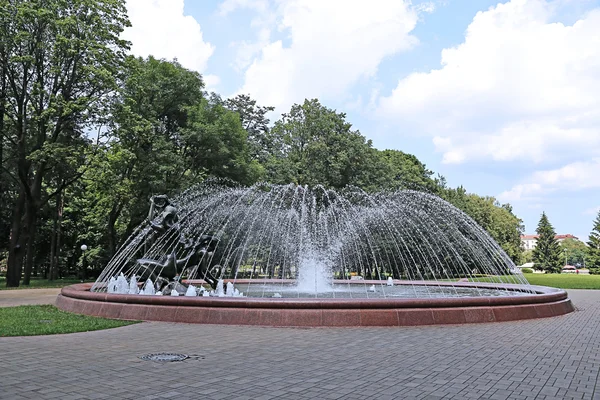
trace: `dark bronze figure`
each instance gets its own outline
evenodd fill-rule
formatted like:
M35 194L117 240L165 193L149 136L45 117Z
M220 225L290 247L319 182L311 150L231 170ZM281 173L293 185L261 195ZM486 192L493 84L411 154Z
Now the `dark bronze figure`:
M208 235L203 235L194 243L184 248L187 253L185 257L178 259L175 250L162 261L149 259L138 259L137 262L149 271L160 270L160 276L174 279L180 276L184 269L188 268L195 272L194 275L199 272L198 276L205 280L213 289L216 289L218 279L214 277L209 269L209 254L214 252L219 240L216 237Z

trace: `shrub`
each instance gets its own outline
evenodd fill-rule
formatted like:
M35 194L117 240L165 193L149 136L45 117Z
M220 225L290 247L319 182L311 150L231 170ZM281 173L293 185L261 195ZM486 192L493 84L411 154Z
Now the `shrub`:
M533 270L529 268L523 268L521 269L522 273L526 274L525 273L529 274L534 272L533 271Z
M589 268L589 273L592 275L596 275L600 274L600 268L595 267L597 268L591 267L593 268Z

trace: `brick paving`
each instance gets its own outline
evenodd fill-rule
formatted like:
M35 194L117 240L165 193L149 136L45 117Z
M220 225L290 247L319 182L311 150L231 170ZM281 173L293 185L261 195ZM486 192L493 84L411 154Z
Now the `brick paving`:
M600 368L600 291L569 290L569 294L578 310L568 315L545 319L486 324L382 328L273 328L157 323L145 323L109 330L56 336L0 338L0 399L286 399L547 399L600 399L600 389L597 385ZM159 352L173 352L199 356L182 362L159 363L138 359L142 355Z

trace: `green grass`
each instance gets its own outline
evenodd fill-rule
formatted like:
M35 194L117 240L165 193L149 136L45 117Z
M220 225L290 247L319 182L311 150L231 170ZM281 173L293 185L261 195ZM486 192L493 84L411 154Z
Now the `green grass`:
M125 321L108 319L74 314L62 311L51 305L32 305L28 306L6 307L0 309L0 337L15 336L25 336L59 334L90 331L113 328L137 323L139 321Z
M23 289L46 288L62 288L62 287L78 283L81 283L81 281L77 279L60 279L52 281L45 279L30 279L30 285L26 286L22 284L16 288L6 288L6 281L5 277L0 277L0 290L10 290ZM85 281L88 282L94 282L92 281Z
M523 274L529 283L533 285L547 286L552 287L566 289L600 289L600 275L559 274L532 274ZM484 282L498 282L500 280L513 283L515 279L511 276L508 277L478 278L473 279L473 281Z

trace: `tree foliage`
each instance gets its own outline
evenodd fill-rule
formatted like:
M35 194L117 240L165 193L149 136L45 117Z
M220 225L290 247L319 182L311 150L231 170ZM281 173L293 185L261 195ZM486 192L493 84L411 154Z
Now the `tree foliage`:
M600 273L600 210L594 222L593 228L589 236L587 252L586 259L586 266L589 267L592 272L596 273Z
M7 282L8 286L18 286L23 255L27 255L25 265L25 284L29 279L33 265L39 210L53 197L79 178L78 164L83 158L81 143L84 129L103 118L111 94L116 90L127 44L119 38L123 28L129 25L123 0L74 0L67 2L59 0L2 0L0 4L0 67L2 71L2 136L9 143L8 152L12 164L6 169L12 179L18 183L18 195L14 204L9 249ZM45 189L51 179L57 183L50 192ZM69 163L65 163L65 155L70 155Z
M559 244L555 237L555 232L545 213L542 213L536 232L539 236L536 247L533 251L534 268L540 270L546 271L548 273L556 273L561 271L562 264L561 257L561 249Z
M566 260L567 264L577 266L583 266L585 257L587 250L587 246L582 242L576 239L572 238L568 238L560 242L561 249L566 256Z
M383 190L412 189L436 193L471 216L518 262L522 224L509 205L499 205L494 198L470 194L463 188L448 188L443 176L435 176L416 156L397 150L377 150L365 136L348 122L345 114L322 105L317 99L305 100L271 123L273 107L259 104L247 94L224 100L217 94L204 92L203 76L182 66L176 61L126 56L128 44L119 38L123 29L129 25L123 0L0 0L0 201L9 206L0 208L0 272L3 260L8 263L7 285L16 287L22 278L26 285L32 273L56 278L66 274L96 274L139 223L146 219L150 196L163 193L173 196L210 176L230 179L248 185L263 180L279 184L318 185L339 189L351 185L368 192ZM81 245L86 242L90 271L83 271ZM379 245L386 246L384 234Z

